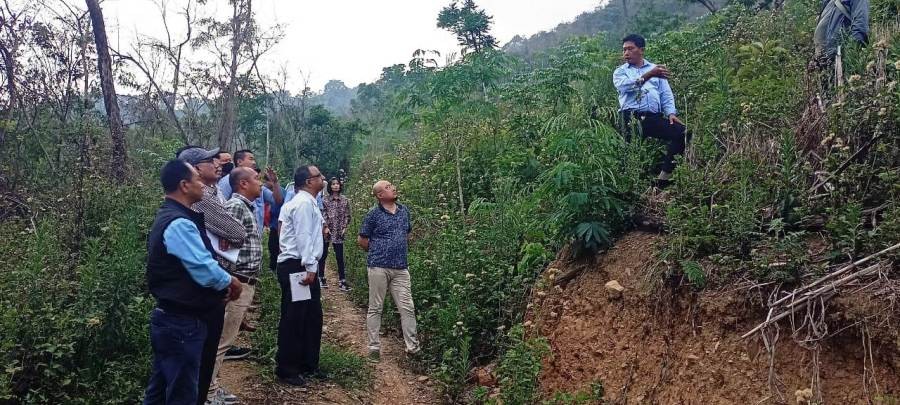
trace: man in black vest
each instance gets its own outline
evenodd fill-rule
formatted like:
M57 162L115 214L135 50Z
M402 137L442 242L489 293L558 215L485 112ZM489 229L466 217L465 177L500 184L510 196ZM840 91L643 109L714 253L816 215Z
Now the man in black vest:
M198 400L198 381L202 349L207 338L207 326L204 319L222 307L224 301L237 299L241 293L241 283L222 269L213 258L211 243L207 237L202 214L188 208L203 197L203 184L197 171L183 161L171 160L162 168L160 179L167 197L158 211L148 238L148 256L146 273L148 288L157 301L157 306L151 313L150 335L154 356L152 374L145 393L144 404L178 404L195 405Z

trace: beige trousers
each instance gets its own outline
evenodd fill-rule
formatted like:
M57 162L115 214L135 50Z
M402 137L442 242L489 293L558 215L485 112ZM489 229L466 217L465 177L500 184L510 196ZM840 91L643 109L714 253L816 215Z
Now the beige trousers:
M237 300L228 302L226 306L224 321L221 338L219 342L216 360L213 372L213 379L210 386L209 395L213 394L219 388L218 379L218 374L223 362L225 353L234 343L239 333L241 323L249 306L251 305L255 292L255 285L250 285L242 282L242 292L240 296Z
M405 269L392 269L376 267L368 267L369 298L367 320L368 346L370 351L380 351L380 333L384 298L389 290L392 298L400 313L402 330L407 352L414 353L419 351L419 344L416 332L416 322L414 305L411 290L411 284L409 272Z

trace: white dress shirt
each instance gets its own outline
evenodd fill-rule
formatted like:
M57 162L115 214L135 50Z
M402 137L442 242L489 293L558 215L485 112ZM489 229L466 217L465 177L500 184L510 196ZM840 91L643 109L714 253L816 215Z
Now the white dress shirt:
M280 223L280 248L281 252L276 261L280 263L290 259L299 259L307 272L316 273L319 260L323 253L323 217L314 197L304 190L299 190L296 195L282 207L278 219Z

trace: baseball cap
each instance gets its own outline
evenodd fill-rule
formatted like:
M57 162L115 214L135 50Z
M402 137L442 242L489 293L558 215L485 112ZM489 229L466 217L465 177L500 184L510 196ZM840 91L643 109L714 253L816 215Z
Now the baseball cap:
M190 164L195 165L203 161L213 159L219 152L219 148L208 150L198 147L185 149L185 150L178 154L177 158Z

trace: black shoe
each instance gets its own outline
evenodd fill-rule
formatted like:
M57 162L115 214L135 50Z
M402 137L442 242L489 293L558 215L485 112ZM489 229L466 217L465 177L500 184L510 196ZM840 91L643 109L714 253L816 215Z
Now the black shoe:
M301 387L306 385L306 380L301 376L300 375L296 376L287 377L279 376L277 377L278 381L284 384Z
M313 379L318 380L325 380L328 378L328 374L324 371L322 369L318 369L312 372L305 372L301 374L302 377L307 380Z
M242 347L233 346L227 350L224 356L224 360L233 360L242 359L248 357L251 352L251 349Z
M321 279L320 282L320 287L324 289L327 289L328 287L327 280L325 279Z
M674 183L672 180L668 179L657 179L659 178L652 180L652 186L658 189L662 190L668 187Z
M340 291L347 292L353 291L352 290L352 288L347 283L342 281L339 286Z

